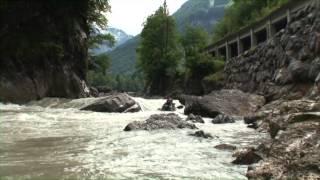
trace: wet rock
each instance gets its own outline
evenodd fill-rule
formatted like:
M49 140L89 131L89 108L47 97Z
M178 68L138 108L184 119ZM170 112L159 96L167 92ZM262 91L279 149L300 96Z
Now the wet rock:
M316 112L312 113L300 113L294 114L290 116L288 121L290 122L288 123L298 123L305 122L309 121L320 122L320 112Z
M313 80L314 81L315 81L317 77L320 72L320 59L319 57L314 60L313 61L311 64L311 66L309 72L309 79Z
M219 115L211 121L213 122L211 123L216 124L222 124L231 123L235 123L235 119L232 117L222 114Z
M286 68L283 68L279 69L275 75L274 80L277 84L284 85L292 82L292 76L288 69Z
M244 165L248 165L256 163L263 159L257 154L256 155L254 148L248 148L236 152L233 156L237 158L233 161L232 162L233 164Z
M181 105L176 108L178 109L183 109L184 107L185 106Z
M141 110L140 106L128 95L124 93L120 93L122 94L117 94L102 98L98 98L97 100L83 108L81 110L91 111L98 112L116 112L120 113L125 112L137 112Z
M180 101L185 103L185 114L191 114L200 115L204 117L209 117L214 118L220 114L225 114L231 116L244 116L250 114L254 112L258 109L265 104L265 99L261 96L250 94L245 93L239 90L223 90L219 91L214 91L210 94L202 97L190 96L185 95L180 97Z
M269 123L269 133L272 139L274 139L277 135L279 131L283 129L277 122L271 121Z
M315 86L316 86L318 90L318 94L320 95L320 73L319 73L315 81Z
M167 100L165 104L164 103L161 109L161 111L175 111L176 110L175 103L172 102L174 101L170 99L168 100Z
M257 129L259 128L259 125L255 122L255 123L250 124L246 127L248 128Z
M193 124L187 122L183 120L177 115L172 113L170 114L158 114L150 116L147 120L142 122L140 121L135 121L131 123L130 123L125 127L124 131L143 130L152 131L150 130L167 129L182 129L186 128L193 129L197 129L197 127Z
M189 114L186 120L186 121L190 121L194 123L205 123L205 122L202 118L202 117L197 115Z
M95 97L99 97L99 91L94 87L90 87L90 96Z
M226 144L221 144L214 147L215 148L220 150L224 150L233 151L237 149L237 147L232 145Z
M96 87L100 94L101 93L108 93L112 92L112 88L111 88L108 86L98 86Z
M299 61L292 61L289 66L288 68L292 77L295 82L305 82L309 80L309 71L311 66L309 64Z
M307 100L306 99L289 101L285 100L279 100L268 104L261 108L262 112L269 114L260 120L263 124L259 127L261 128L267 129L272 139L266 141L253 152L264 159L249 169L246 176L250 179L262 179L269 176L272 179L294 179L299 176L303 179L317 179L320 175L319 171L320 157L319 153L320 149L320 112L319 114L320 106L319 101Z
M201 131L197 131L193 134L190 134L190 136L192 136L208 139L209 138L213 138L213 136L209 133L205 133L204 131L200 130Z
M251 115L245 116L244 119L244 123L247 124L251 124L255 123L260 120L261 120L267 116L267 114L265 112L261 111L262 112L255 113Z

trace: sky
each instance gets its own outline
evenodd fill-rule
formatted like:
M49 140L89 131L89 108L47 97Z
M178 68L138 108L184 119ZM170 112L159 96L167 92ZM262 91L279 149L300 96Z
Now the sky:
M163 0L110 0L111 8L111 14L107 14L108 20L108 26L116 28L123 30L128 34L132 35L136 35L140 33L143 27L143 24L149 15L153 14L163 3ZM172 14L181 7L182 4L188 0L167 0L167 2L170 14Z

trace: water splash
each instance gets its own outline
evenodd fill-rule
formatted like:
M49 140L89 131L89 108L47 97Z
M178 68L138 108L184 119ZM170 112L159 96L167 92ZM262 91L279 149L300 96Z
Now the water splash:
M220 151L213 148L216 144L227 143L242 146L246 145L258 138L256 132L246 128L244 124L240 121L234 124L220 125L214 125L210 123L210 119L206 119L206 124L197 124L198 128L220 137L212 140L206 140L188 136L194 130L162 130L150 132L144 131L124 132L123 129L129 122L146 120L150 115L161 112L157 111L166 100L148 100L141 98L135 99L141 106L144 111L137 113L98 113L77 110L81 106L95 100L91 98L77 100L55 99L47 99L24 106L0 104L0 138L0 179L46 179L50 178L65 179L75 178L80 179L198 179L246 179L244 175L247 167L232 165L231 152ZM176 112L184 118L183 109Z

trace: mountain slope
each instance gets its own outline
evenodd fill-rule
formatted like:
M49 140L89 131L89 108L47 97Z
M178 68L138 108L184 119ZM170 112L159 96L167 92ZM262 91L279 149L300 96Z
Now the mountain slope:
M190 0L181 6L181 8L173 15L176 20L177 25L180 32L184 32L185 29L188 25L193 26L197 26L201 27L205 29L209 32L211 32L215 24L223 17L224 13L225 6L227 6L230 1L231 0Z
M112 61L111 72L114 74L131 74L135 72L135 70L136 64L135 66L137 56L136 52L136 48L138 47L140 41L140 37L139 35L129 40L112 51L108 54L110 57Z
M114 49L123 44L130 39L134 38L132 37L134 36L129 35L122 30L120 29L110 27L107 31L103 31L100 33L104 34L108 34L109 33L114 36L115 40L116 43L115 43L114 47L110 48L108 43L103 43L97 48L92 50L93 53L95 54L99 54L108 52Z
M181 8L172 16L176 19L177 26L180 32L184 32L185 28L189 25L194 26L199 26L204 28L210 33L217 21L223 17L225 8L231 0L190 0L181 6ZM136 55L136 49L139 44L139 36L136 37L128 41L122 45L113 50L108 53L112 60L111 72L115 74L130 74L135 71Z

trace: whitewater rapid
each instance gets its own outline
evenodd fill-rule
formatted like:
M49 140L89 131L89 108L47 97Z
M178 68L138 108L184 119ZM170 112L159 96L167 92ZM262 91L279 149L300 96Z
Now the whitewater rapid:
M161 99L155 100L149 100L141 98L135 98L142 108L143 112L135 113L99 113L77 110L94 99L90 98L77 100L53 99L46 99L23 106L8 104L0 104L0 179L224 179L245 179L247 166L239 166L231 164L232 159L232 152L217 150L214 146L223 143L231 144L241 147L252 143L259 139L260 134L248 128L240 121L234 124L216 125L210 123L210 119L205 119L207 124L196 124L200 129L220 138L202 139L187 135L195 131L187 129L179 130L160 130L149 132L145 131L123 132L124 126L133 121L143 121L153 114L164 113L157 110L166 101ZM175 112L184 118L183 109Z

